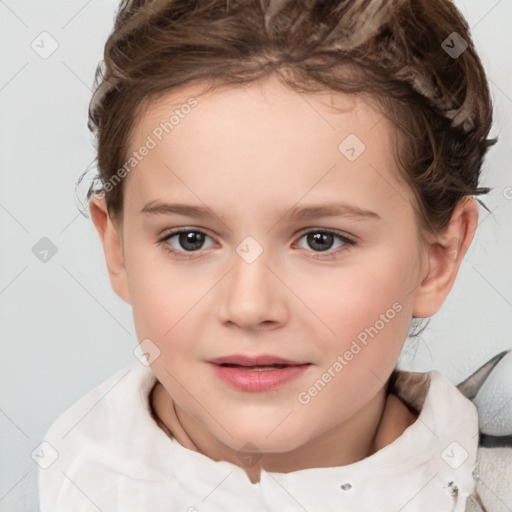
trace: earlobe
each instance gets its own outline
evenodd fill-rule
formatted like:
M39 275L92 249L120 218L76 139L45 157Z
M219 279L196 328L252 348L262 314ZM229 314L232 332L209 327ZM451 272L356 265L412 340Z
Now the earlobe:
M461 200L455 209L449 223L441 232L434 236L428 247L428 261L427 270L415 292L413 307L413 316L420 318L426 318L435 314L441 307L452 288L464 257L473 239L478 223L478 207L475 200L469 196Z
M89 207L91 218L100 237L104 252L106 264L112 288L116 293L120 297L126 302L130 304L130 299L123 247L123 242L120 227L114 226L107 209L105 199L98 196L93 196L90 201Z

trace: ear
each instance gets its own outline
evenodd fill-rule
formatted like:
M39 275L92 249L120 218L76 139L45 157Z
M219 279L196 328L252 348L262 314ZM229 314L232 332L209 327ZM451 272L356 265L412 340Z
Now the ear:
M125 262L121 228L112 222L106 206L105 198L95 194L90 201L89 208L92 220L100 237L103 246L106 263L110 279L111 285L116 294L126 302L130 304L130 299Z
M457 205L447 226L439 233L434 236L428 243L428 265L423 280L415 291L412 313L414 317L425 318L434 315L441 307L452 288L464 256L471 243L478 224L478 207L476 201L470 197L464 197Z

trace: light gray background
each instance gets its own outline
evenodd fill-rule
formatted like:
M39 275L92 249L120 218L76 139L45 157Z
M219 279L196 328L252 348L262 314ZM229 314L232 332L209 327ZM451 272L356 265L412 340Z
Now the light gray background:
M1 228L0 297L2 354L0 361L0 511L37 511L36 479L37 467L30 456L54 418L88 391L134 359L133 350L137 343L130 308L111 291L100 241L90 220L80 215L74 189L77 178L96 157L86 123L95 65L102 57L103 46L110 31L117 1L83 0L0 0L0 224ZM512 0L468 0L456 2L470 23L474 40L488 74L495 107L495 123L490 136L499 136L499 143L490 150L484 166L484 183L494 190L484 199L493 215L482 210L479 230L448 301L424 334L405 349L400 362L405 368L423 371L437 368L455 384L499 351L512 347L512 229L512 156ZM48 59L42 59L30 46L43 30L49 32L60 46ZM32 248L42 237L49 237L59 251L44 264L32 253Z

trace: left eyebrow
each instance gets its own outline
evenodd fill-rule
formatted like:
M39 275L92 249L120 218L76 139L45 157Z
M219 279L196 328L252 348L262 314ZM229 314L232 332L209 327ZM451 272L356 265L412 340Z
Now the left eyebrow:
M368 219L381 220L380 215L373 211L362 209L353 205L336 203L328 203L330 204L313 205L291 208L288 212L281 215L280 218L288 218L300 220L328 217L349 217L361 219ZM170 215L174 214L196 218L204 218L216 216L208 207L177 203L164 203L153 201L144 206L140 213L153 214L165 214Z
M364 218L377 220L381 219L380 215L376 212L359 208L354 205L339 203L328 203L328 204L304 206L305 207L294 207L285 215L287 217L299 220L328 217L350 217L364 219Z

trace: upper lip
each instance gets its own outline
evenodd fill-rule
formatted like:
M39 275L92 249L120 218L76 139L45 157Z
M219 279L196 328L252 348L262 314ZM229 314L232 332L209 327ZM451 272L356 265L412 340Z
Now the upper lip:
M208 362L216 365L227 364L246 366L258 366L277 365L298 366L310 363L292 360L273 355L262 354L260 355L255 355L233 354L234 355L222 356L217 358L209 359Z

